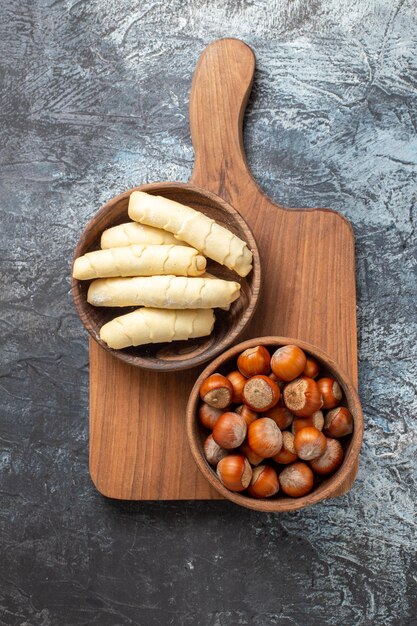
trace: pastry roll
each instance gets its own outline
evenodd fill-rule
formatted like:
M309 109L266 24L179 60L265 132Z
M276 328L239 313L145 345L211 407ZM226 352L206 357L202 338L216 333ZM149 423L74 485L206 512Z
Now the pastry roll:
M194 278L170 276L153 276L151 277L117 278L99 279L93 281L89 287L87 297L88 302L95 306L113 307L134 306L140 306L170 309L200 309L222 307L227 307L239 297L240 287L239 283L215 278Z
M133 276L171 275L188 276L198 276L204 273L206 268L206 259L193 248L187 246L173 245L133 245L129 246L95 251L85 254L74 261L73 273L74 278L84 280L102 277Z
M136 244L151 245L167 245L174 244L178 245L178 241L173 234L163 230L135 222L128 222L108 229L103 232L101 238L101 248L105 249ZM180 245L187 245L185 242Z
M213 309L187 310L171 310L151 308L141 308L116 318L102 326L99 337L112 348L117 349L151 343L168 342L176 340L182 340L209 335L212 331L215 320Z
M160 196L155 196L139 191L135 191L130 195L128 209L129 217L138 222L166 230L174 234L177 238L186 242L201 252L206 256L235 271L242 277L246 276L252 269L252 254L245 242L204 214L189 207Z

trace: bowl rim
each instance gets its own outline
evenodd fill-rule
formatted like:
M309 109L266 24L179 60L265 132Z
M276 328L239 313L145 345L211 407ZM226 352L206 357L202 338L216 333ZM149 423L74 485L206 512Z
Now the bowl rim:
M189 369L200 365L215 357L233 343L244 331L252 319L258 305L262 281L262 275L259 251L252 229L236 208L221 197L214 193L190 183L172 181L163 181L143 184L122 192L105 203L89 220L83 229L74 250L71 267L71 290L77 312L84 326L94 340L106 351L127 364L146 370L165 372ZM127 354L122 350L111 349L102 339L84 311L78 291L78 284L82 282L73 277L73 268L75 260L81 253L86 235L96 222L102 218L115 204L128 198L133 191L156 192L171 188L193 192L207 198L211 202L219 205L245 232L246 242L253 255L253 267L250 275L252 280L250 300L238 323L232 325L230 332L224 340L217 345L211 346L209 355L206 350L195 356L178 360L169 361L158 363L145 357Z
M338 491L354 469L358 458L363 436L363 415L358 393L350 378L342 368L324 351L313 344L305 341L289 337L277 336L263 336L247 340L233 346L206 366L197 379L191 391L186 410L186 425L187 435L192 454L197 465L202 473L214 489L228 500L247 508L267 512L288 512L308 507L321 501L338 495ZM244 350L258 345L273 346L278 347L289 344L296 345L319 360L330 372L334 372L345 394L348 406L353 416L354 422L354 428L349 447L340 468L323 484L305 496L298 498L285 497L276 499L255 499L237 492L229 491L221 482L217 476L213 467L209 465L203 455L197 431L198 426L197 409L200 400L199 395L200 386L204 379Z

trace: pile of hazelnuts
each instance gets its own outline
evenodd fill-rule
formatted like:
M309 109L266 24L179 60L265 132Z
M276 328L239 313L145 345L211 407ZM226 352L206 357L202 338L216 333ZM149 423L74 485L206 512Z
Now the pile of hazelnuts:
M293 344L278 348L272 355L265 346L260 345L243 351L237 359L237 369L227 374L213 373L200 386L201 403L198 411L201 424L211 432L204 441L204 454L209 464L216 467L217 475L225 487L234 492L246 491L253 498L268 498L280 492L292 497L300 497L309 493L315 484L315 475L319 477L328 476L337 470L343 461L344 451L339 439L353 433L353 419L349 410L341 405L343 394L339 383L331 377L319 377L320 367L318 361Z

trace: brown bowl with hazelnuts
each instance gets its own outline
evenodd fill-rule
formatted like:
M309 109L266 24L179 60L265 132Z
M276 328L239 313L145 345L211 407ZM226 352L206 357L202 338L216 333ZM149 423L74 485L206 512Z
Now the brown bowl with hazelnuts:
M208 365L198 378L191 392L187 407L187 433L192 453L199 468L211 485L224 497L247 508L270 512L284 512L299 509L342 494L357 462L363 436L363 416L357 392L346 373L322 350L306 342L284 337L262 337L249 340L232 347Z

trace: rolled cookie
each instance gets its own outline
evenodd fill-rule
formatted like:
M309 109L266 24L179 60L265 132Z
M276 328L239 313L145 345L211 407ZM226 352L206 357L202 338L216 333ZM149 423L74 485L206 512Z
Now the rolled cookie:
M168 245L173 244L178 245L178 241L173 234L158 228L135 222L129 222L109 228L103 231L101 238L101 248L105 249L117 247L127 246L135 244L152 245Z
M128 213L130 218L140 223L163 229L172 233L178 238L186 242L201 252L206 256L235 271L242 277L246 276L252 269L252 254L245 242L204 214L192 208L160 196L156 196L139 191L133 191L129 199Z
M173 310L146 308L141 308L129 313L118 317L103 325L100 331L100 338L110 347L114 349L120 349L131 346L135 346L152 343L169 342L177 340L182 340L209 335L212 331L215 319L213 309L191 310Z
M85 254L74 261L73 276L78 279L84 280L102 277L167 275L190 276L198 276L204 273L206 266L206 259L193 248L187 246L173 245L133 245L129 246L95 251Z
M118 278L98 279L93 281L89 287L87 297L88 302L95 306L113 307L134 306L140 306L171 309L195 309L223 307L227 307L239 297L240 289L239 283L215 278L160 276L150 277Z

